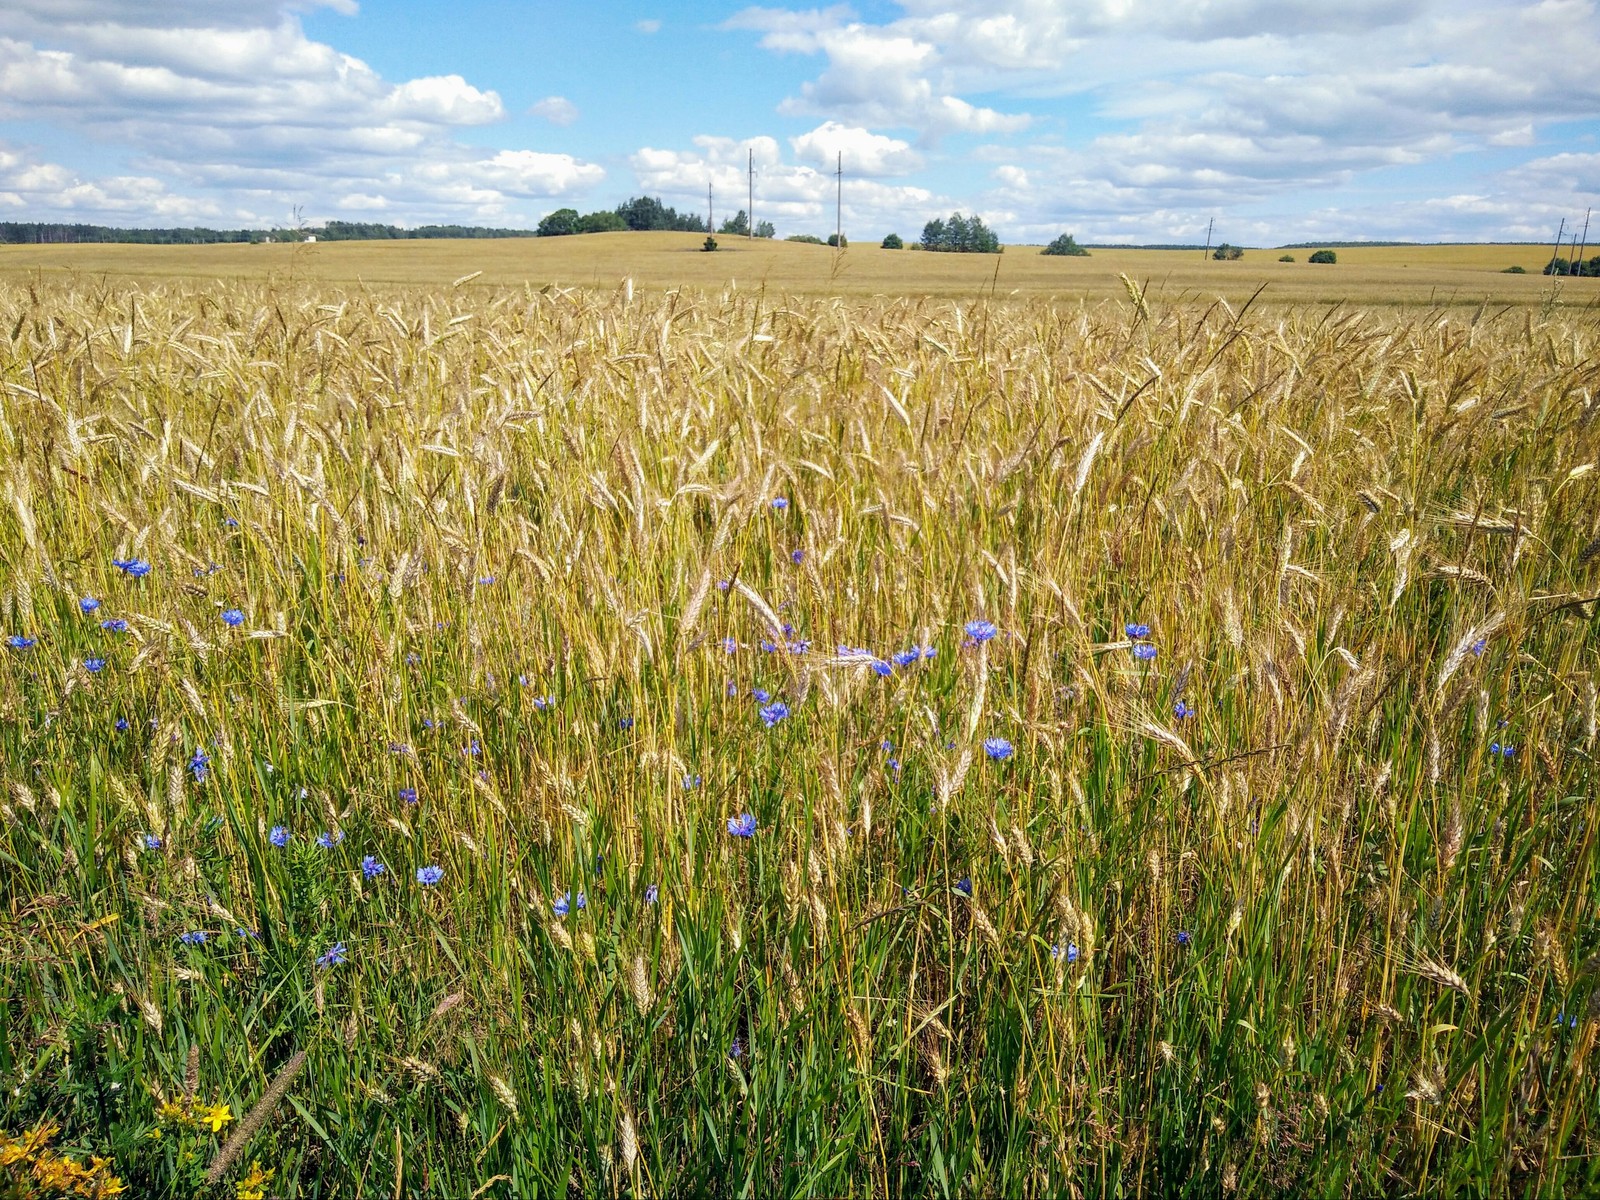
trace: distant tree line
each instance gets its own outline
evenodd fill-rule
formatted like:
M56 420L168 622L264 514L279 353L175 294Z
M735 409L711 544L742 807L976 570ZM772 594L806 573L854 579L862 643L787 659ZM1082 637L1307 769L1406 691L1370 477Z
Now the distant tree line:
M536 231L542 237L621 231L666 231L712 233L698 214L680 212L662 202L659 197L640 196L629 199L613 209L581 214L574 208L558 209L542 218ZM735 216L724 221L716 233L734 236L749 236L749 215L742 208ZM775 237L775 230L770 222L763 221L756 224L755 236L766 238Z

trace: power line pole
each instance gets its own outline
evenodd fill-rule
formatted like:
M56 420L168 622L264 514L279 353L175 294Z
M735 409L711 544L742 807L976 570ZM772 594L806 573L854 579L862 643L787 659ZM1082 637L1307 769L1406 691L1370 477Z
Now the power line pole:
M1214 225L1214 216L1208 222L1208 230L1205 249L1203 252L1203 261L1209 258L1210 247Z
M1586 209L1586 214L1582 237L1579 248L1578 255L1578 260L1581 264L1583 254L1586 249L1587 241L1587 231L1589 226L1590 216L1592 209ZM1580 266L1579 275L1583 273Z
M1559 256L1559 249L1564 232L1564 216L1559 226L1556 240L1552 252L1552 256L1548 269L1548 273L1555 275L1555 264Z
M712 235L715 231L712 202L712 186L708 181L708 210L707 233Z
M836 199L836 248L843 249L842 224L842 151L838 153L836 172L837 188Z
M755 228L753 202L753 181L754 177L753 154L753 147L748 149L748 168L749 206L747 210L747 240L753 240Z

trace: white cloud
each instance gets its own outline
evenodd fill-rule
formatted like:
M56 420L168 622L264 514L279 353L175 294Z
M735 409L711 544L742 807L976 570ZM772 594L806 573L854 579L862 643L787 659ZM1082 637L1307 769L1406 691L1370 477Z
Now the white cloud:
M768 137L742 141L704 136L693 139L696 151L681 151L644 147L630 159L640 188L684 210L702 212L708 183L714 190L717 221L747 205L747 151L754 149L757 168L754 205L756 219L773 221L781 237L803 232L821 236L833 231L837 183L830 161L826 170L782 160L777 143ZM843 216L846 235L878 238L892 229L918 228L931 216L950 212L951 202L928 189L912 185L888 184L847 174L843 182Z
M530 114L540 117L557 126L570 126L578 120L580 114L576 105L563 96L549 96L535 103L529 110Z
M652 35L659 32L663 24L661 20L652 18L648 19L641 19L635 22L634 27L637 32L646 35Z
M93 203L121 213L122 197L139 196L127 179L157 177L222 207L246 207L273 220L294 205L322 215L386 210L395 220L532 220L540 206L524 203L581 192L603 180L603 169L571 155L464 145L454 131L498 122L507 115L500 95L453 73L390 81L360 60L307 37L290 5L278 0L240 0L221 5L193 0L158 0L136 6L104 0L19 0L0 14L0 120L42 121L73 130L132 156L139 174L89 182L77 191L34 192L40 211L78 211ZM556 96L535 107L555 123L576 117L576 107ZM204 209L206 201L168 193L161 203ZM343 0L325 6L354 12Z
M829 121L789 141L796 157L802 161L826 168L834 166L842 156L844 168L853 176L884 176L909 174L922 168L925 160L908 143L858 127L847 126Z

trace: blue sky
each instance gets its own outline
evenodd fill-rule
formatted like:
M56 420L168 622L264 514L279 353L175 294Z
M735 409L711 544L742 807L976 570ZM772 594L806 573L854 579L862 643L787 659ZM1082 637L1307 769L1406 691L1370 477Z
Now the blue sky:
M1579 221L1600 190L1600 23L1593 0L890 0L806 7L707 3L423 3L411 0L8 0L0 17L0 219L230 226L341 219L531 226L555 207L607 208L643 192L699 212L712 183L720 217L744 204L747 154L758 162L756 210L783 234L831 231L834 156L844 154L846 232L859 239L916 234L925 220L957 209L981 214L1005 241L1042 241L1068 230L1087 241L1195 241L1215 217L1218 239L1265 245L1310 239L1548 240L1562 218Z

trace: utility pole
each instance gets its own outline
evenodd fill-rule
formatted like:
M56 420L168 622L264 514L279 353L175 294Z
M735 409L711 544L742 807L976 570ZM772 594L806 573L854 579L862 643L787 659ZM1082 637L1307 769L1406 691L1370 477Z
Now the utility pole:
M1589 226L1590 215L1593 209L1586 209L1586 214L1582 237L1579 248L1578 255L1578 260L1581 264L1583 254L1586 249L1587 241L1587 230ZM1579 275L1583 273L1580 266Z
M1552 252L1552 257L1548 269L1548 273L1555 275L1555 265L1556 261L1559 256L1559 249L1564 233L1564 216L1559 226L1556 240Z
M836 248L843 249L842 224L842 152L838 152L836 171L837 188L836 199Z
M748 149L748 168L749 206L747 210L747 240L753 240L755 233L755 228L753 202L753 181L754 177L753 156L753 147Z
M707 230L708 234L713 234L715 231L713 210L712 203L712 186L708 181L708 211Z
M1208 221L1208 230L1205 249L1203 252L1203 261L1209 258L1210 247L1214 225L1214 217Z

